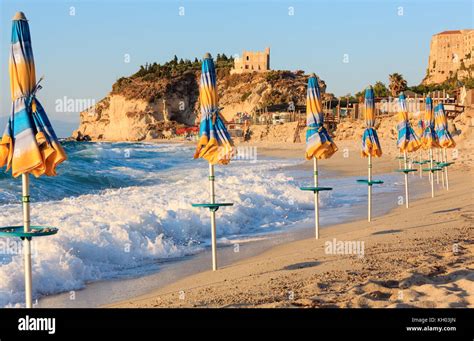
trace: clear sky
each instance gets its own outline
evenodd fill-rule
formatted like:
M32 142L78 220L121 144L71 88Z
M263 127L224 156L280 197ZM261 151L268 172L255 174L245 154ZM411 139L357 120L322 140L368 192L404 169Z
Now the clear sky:
M147 0L69 0L0 0L0 131L10 110L10 100L8 70L8 56L12 17L16 11L23 10L29 20L38 77L44 75L43 89L38 94L60 136L69 135L78 122L78 112L56 112L56 101L60 98L98 100L106 95L117 78L134 73L140 65L149 62L164 62L175 56L187 58L201 57L207 50L214 55L222 51L228 55L241 54L242 50L262 50L268 45L271 49L271 65L273 69L303 70L317 73L327 84L327 91L340 95L353 93L378 80L388 83L388 73L402 73L410 85L419 84L426 72L431 35L441 31L453 29L473 28L474 12L472 0L421 0L399 1L385 0L329 1L263 0L247 1L227 0L217 1L203 0L181 1ZM344 63L345 53L348 57L348 63Z

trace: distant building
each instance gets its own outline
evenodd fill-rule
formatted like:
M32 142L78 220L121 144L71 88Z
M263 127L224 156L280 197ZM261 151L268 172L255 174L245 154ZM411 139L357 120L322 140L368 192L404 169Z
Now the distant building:
M234 66L232 70L231 69L231 74L237 74L255 72L265 72L270 70L270 48L267 47L263 52L261 51L254 52L248 51L243 50L242 57L234 58Z
M450 78L457 76L458 79L467 78L469 75L471 65L474 65L473 51L474 45L474 29L466 29L464 30L456 30L444 31L432 36L430 47L430 52L428 66L427 75L424 81L425 84L440 83Z

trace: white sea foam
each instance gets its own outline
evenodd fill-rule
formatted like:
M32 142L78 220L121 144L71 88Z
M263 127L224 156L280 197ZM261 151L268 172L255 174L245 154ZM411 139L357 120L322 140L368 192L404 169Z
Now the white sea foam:
M166 160L179 166L152 173L153 182L142 185L127 186L124 179L123 188L108 188L96 192L64 197L60 199L32 203L31 215L33 224L60 227L59 234L52 236L33 239L34 256L33 261L34 297L82 288L87 282L119 277L124 274L140 275L143 268L150 270L149 265L159 264L159 260L180 257L197 252L207 245L210 237L210 219L208 209L194 208L190 204L208 201L207 163L200 161L181 162L183 146L130 145L134 154L144 149L149 153L163 153ZM298 189L299 181L293 177L294 171L285 170L285 165L294 165L297 161L285 160L261 160L250 165L244 161L236 161L225 167L216 166L216 193L218 202L232 202L235 206L222 208L217 213L217 234L221 239L270 232L287 227L291 223L307 219L313 215L313 202L309 194ZM23 264L21 255L2 257L5 264L0 267L0 306L12 306L24 301ZM346 208L364 197L366 189L356 185L351 179L352 196L348 198L336 193L326 192L321 195L321 207L329 206L341 208L337 218L342 219ZM8 203L3 205L0 214L0 226L21 225L21 205ZM125 179L144 176L145 170L129 168L131 163L123 158L124 165L115 165L112 172L124 173ZM97 149L86 152L99 160L103 157L109 159L113 155L121 155L122 150L104 153L100 144ZM343 187L344 181L338 180L338 185Z

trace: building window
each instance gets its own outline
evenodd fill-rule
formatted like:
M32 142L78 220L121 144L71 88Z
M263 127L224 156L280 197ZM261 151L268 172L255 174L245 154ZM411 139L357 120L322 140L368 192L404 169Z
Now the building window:
M247 55L246 60L249 61L249 56L248 57Z
M245 65L245 69L248 69L248 65Z

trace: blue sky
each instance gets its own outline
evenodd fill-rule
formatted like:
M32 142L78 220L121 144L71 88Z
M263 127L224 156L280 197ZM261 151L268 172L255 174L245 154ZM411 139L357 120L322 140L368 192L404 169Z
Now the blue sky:
M351 1L347 0L319 1L245 1L227 0L223 1L97 0L70 1L58 0L0 0L0 122L2 130L10 108L8 69L8 53L11 28L11 18L17 10L23 11L29 19L38 76L44 75L43 89L38 94L60 136L69 135L78 122L78 112L56 112L56 100L66 97L72 99L94 99L98 101L106 95L117 78L134 73L140 65L149 62L164 62L176 55L185 58L201 57L206 51L213 53L240 54L242 50L262 50L267 46L271 47L271 65L273 69L303 70L316 73L327 82L327 91L340 95L353 93L378 80L387 83L388 73L398 72L404 75L410 85L419 84L424 75L427 65L430 39L433 34L450 29L473 28L473 0L421 0L401 1L381 0ZM131 57L129 63L124 62L126 53ZM348 63L343 62L345 53L350 58ZM179 15L180 7L184 7L184 16Z

